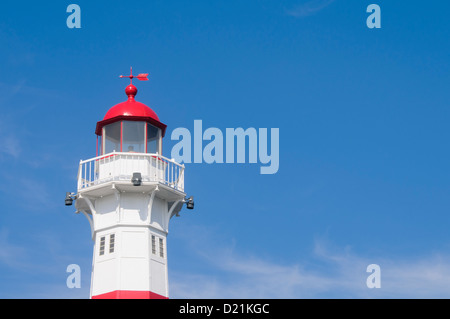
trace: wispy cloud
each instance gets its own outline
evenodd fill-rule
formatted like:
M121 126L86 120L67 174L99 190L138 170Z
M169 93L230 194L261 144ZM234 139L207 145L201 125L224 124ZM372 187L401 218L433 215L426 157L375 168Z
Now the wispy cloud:
M55 298L62 299L66 298L77 299L84 299L89 298L90 278L90 270L91 262L90 257L81 257L73 255L73 251L67 249L62 243L65 239L51 232L27 232L28 235L16 234L3 226L0 230L0 268L2 272L2 289L0 289L0 298L4 299L13 298L36 299ZM68 265L74 263L79 263L82 268L80 289L71 289L67 287L66 280L69 274L66 270Z
M16 267L23 263L22 259L24 252L23 247L11 243L9 236L9 231L4 226L0 231L0 265L6 265L10 267Z
M287 10L286 9L286 14L299 18L309 16L315 14L328 6L336 0L312 0L298 5L291 9Z
M12 157L16 159L18 158L21 152L20 143L17 137L13 135L7 135L5 136L0 136L0 152L4 154Z
M227 251L218 250L208 253L207 265L213 269L212 273L171 273L170 285L172 298L234 298L238 299L243 298L249 299L256 298L314 298L337 290L354 291L365 282L364 273L365 267L360 268L360 280L349 280L349 274L354 273L354 267L344 272L336 262L329 265L335 274L309 266L305 263L287 264L279 263L254 256L250 257Z
M356 255L347 249L329 250L323 242L317 241L311 256L307 259L291 264L270 260L261 257L245 255L237 252L231 247L219 249L210 247L196 252L202 261L207 265L210 271L189 272L185 271L170 271L171 298L303 298L450 298L450 254L436 254L414 259L376 257L370 258ZM371 274L366 272L367 266L374 263L381 267L381 288L368 288L366 284L367 277Z

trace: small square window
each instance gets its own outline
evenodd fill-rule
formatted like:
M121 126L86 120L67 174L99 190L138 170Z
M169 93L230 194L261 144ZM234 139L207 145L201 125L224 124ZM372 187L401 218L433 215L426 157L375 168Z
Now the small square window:
M115 234L111 234L110 236L109 249L109 253L113 253L114 252L115 244Z
M99 255L101 255L99 256L104 255L105 251L105 237L101 237L100 240Z
M156 239L154 235L152 235L152 254L156 254Z
M164 251L163 238L159 238L159 249L160 257L164 258Z

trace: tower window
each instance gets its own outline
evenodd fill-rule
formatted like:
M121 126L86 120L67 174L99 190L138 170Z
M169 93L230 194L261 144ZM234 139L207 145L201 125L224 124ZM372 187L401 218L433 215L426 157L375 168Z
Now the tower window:
M110 234L109 250L109 253L113 253L114 252L115 244L115 234Z
M104 127L104 134L103 132L104 137L103 142L104 140L103 147L103 154L105 154L110 153L114 151L119 152L121 151L121 122L117 122L108 125Z
M161 131L160 129L150 124L147 124L147 153L161 153L160 147Z
M164 251L163 238L159 238L159 249L160 257L164 258Z
M152 254L156 254L156 239L154 235L152 235Z
M100 240L100 248L99 253L100 257L102 255L104 255L105 251L105 237L101 237Z
M123 125L122 130L122 152L145 153L145 122L131 121L123 121L122 124Z

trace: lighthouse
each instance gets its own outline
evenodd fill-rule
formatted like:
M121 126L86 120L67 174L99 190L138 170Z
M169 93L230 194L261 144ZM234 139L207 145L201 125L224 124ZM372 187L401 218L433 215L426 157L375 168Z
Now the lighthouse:
M91 299L154 299L169 298L167 251L167 239L170 218L177 216L185 203L189 210L194 206L193 197L187 198L184 188L184 166L162 155L162 143L167 127L150 107L136 100L137 88L133 84L133 78L143 81L148 80L148 74L133 75L131 70L129 76L119 76L130 79L130 83L125 89L127 100L111 107L106 113L103 119L97 122L95 133L97 137L97 157L80 161L77 179L77 193L66 192L65 204L70 206L75 199L76 212L85 215L90 224L92 239L94 243L90 295Z

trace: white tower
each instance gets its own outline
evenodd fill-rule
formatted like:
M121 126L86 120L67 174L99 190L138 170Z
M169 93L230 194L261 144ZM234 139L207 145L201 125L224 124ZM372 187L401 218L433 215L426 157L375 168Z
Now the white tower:
M147 106L135 100L137 89L131 82L133 78L147 81L147 73L134 76L130 73L130 84L125 91L129 99L112 107L106 114L103 120L98 122L95 133L97 134L97 157L79 162L77 193L66 193L66 205L70 205L74 199L77 212L83 213L89 221L94 243L90 298L168 298L167 237L170 219L181 210L183 203L187 203L187 208L193 209L193 197L187 199L184 190L184 166L162 156L162 138L165 133L166 125L160 122L155 112Z

